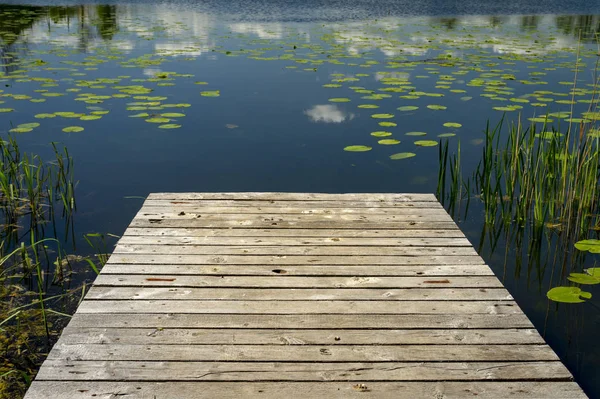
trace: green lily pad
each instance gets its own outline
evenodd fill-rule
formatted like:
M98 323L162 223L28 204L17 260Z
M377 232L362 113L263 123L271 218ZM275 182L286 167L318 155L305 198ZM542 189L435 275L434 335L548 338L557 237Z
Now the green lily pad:
M531 117L533 118L528 118L529 121L537 123L551 123L555 121L552 119L547 118L543 117Z
M368 109L374 109L379 108L379 106L374 104L362 104L357 106L359 107L357 108Z
M594 239L589 239L587 240L582 240L575 243L575 246L578 250L583 251L588 251L591 253L600 253L600 240Z
M353 152L364 152L372 150L372 147L367 146L363 145L353 145L349 146L344 147L344 151Z
M55 114L43 113L39 114L36 114L34 117L38 119L55 118L56 116Z
M219 97L220 95L220 90L216 90L212 91L204 91L200 93L201 96L210 97Z
M32 129L40 126L40 123L34 123L36 122L32 123L19 124L17 127L20 128Z
M433 110L446 110L447 108L446 106L438 105L432 104L434 105L427 105L427 108Z
M149 116L149 114L147 113L137 113L139 114L129 115L129 117L134 118L145 118Z
M70 133L71 132L80 132L84 130L84 128L79 126L72 126L64 128L61 130L64 132Z
M371 136L378 137L387 137L392 135L392 133L391 132L383 131L376 131L369 134L373 135Z
M185 117L186 115L182 113L164 113L160 115L163 117L170 118L172 118Z
M584 302L584 299L589 299L592 297L591 293L583 291L577 287L555 287L547 292L547 297L551 300L556 302L569 303L580 303Z
M419 140L414 142L414 144L418 146L430 147L438 145L438 142L433 140Z
M91 112L91 114L96 115L104 115L109 113L111 111L105 110L99 110Z
M453 137L457 135L454 133L442 133L444 134L440 134L436 137L442 138Z
M443 124L444 127L453 128L458 128L462 127L462 124L453 122L447 122Z
M12 112L15 110L11 108L0 108L0 113L5 113Z
M379 126L386 127L395 127L398 125L394 122L384 121L380 122L379 121Z
M163 129L176 129L181 127L181 125L177 124L162 124L164 125L159 125L158 128Z
M377 119L387 119L392 118L395 116L392 114L385 113L381 113L379 114L372 114L371 117Z
M568 280L579 284L590 285L600 284L600 275L596 276L593 276L589 274L585 273L571 273L567 278Z
M515 108L511 107L493 107L494 110L505 112L511 112L516 110Z
M422 132L414 131L413 132L409 132L405 133L405 135L410 136L424 136L428 134L426 132Z
M385 145L395 145L400 143L400 141L395 139L383 139L378 141L378 144Z
M170 121L170 119L161 117L154 117L150 118L144 120L147 122L152 123L166 123Z
M332 98L328 99L329 102L342 103L346 102L350 102L351 100L348 98Z
M420 107L416 106L403 106L396 108L401 111L414 111L418 109Z
M390 156L389 158L393 160L398 160L410 158L411 158L417 155L415 153L407 152L403 152L401 153L397 153Z
M78 119L86 121L93 120L101 119L102 117L98 115L85 115L81 117Z
M34 129L32 128L17 127L17 128L10 129L9 132L18 133L23 133L30 132Z

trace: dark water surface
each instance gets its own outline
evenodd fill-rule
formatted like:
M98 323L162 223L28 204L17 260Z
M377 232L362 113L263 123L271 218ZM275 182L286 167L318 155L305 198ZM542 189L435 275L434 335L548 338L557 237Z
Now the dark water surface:
M74 158L78 188L77 234L96 232L122 234L143 201L149 192L177 191L424 192L436 191L439 148L415 145L416 140L439 140L444 133L454 149L460 140L465 175L470 175L480 160L486 122L497 123L505 112L508 120L524 119L573 109L573 119L590 108L598 50L594 35L600 30L600 1L306 1L254 1L88 2L0 2L0 133L3 137L20 124L37 122L41 125L29 132L15 134L23 149L51 157L50 141L63 142ZM600 317L596 298L579 305L550 305L544 296L549 287L565 283L553 274L554 242L545 240L534 252L501 239L494 251L482 236L483 222L481 208L474 200L466 220L459 221L464 231L590 396L600 397L599 347L596 343ZM102 117L94 120L59 116L41 119L34 116L55 111ZM575 104L571 104L576 54L586 66L578 74ZM366 152L347 152L345 146L362 145L373 148ZM395 161L389 156L407 151L416 156ZM555 126L568 126L566 118L553 117ZM84 127L82 132L62 132L68 126ZM390 132L388 137L374 137L371 132ZM591 256L577 267L594 265ZM378 140L400 140L399 144L387 145ZM393 117L380 119L371 115L390 113ZM590 288L592 294L600 298L600 289ZM379 122L393 122L397 126L380 126ZM378 105L377 109L358 107L367 104ZM160 128L172 124L181 126L173 129ZM407 106L419 107L412 110L397 110Z

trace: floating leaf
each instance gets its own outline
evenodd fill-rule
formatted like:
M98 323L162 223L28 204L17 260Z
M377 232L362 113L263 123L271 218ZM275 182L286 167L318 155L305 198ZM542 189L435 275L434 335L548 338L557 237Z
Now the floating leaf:
M447 122L443 124L444 127L453 128L458 128L462 127L462 124L453 122Z
M420 107L416 106L403 106L396 108L401 111L414 111L418 109Z
M392 133L391 132L383 131L376 131L369 134L373 135L371 136L378 137L387 137L392 135Z
M15 110L11 108L0 108L0 113L5 113L12 112Z
M80 116L80 120L84 120L85 121L101 119L102 117L98 115L85 115L81 117Z
M40 123L37 123L33 122L35 123L31 123L19 124L17 127L19 128L32 129L40 126Z
M457 135L454 133L442 133L444 134L440 134L436 137L442 138L453 137Z
M517 108L509 107L493 107L493 109L498 111L507 112L515 111L516 109Z
M378 114L372 114L371 117L377 119L387 119L392 118L395 116L392 114L384 113L380 113Z
M99 110L91 112L91 114L98 115L104 115L109 113L111 111L105 110Z
M409 132L405 133L405 135L410 136L424 136L428 133L424 132L412 131L414 132Z
M30 132L34 129L31 128L19 127L11 129L10 128L9 132L18 133L23 133Z
M568 280L579 284L590 285L600 284L600 275L598 276L593 276L589 274L585 273L571 273L567 278Z
M211 97L219 97L220 95L220 90L215 90L213 91L204 91L200 93L202 95L200 96Z
M355 152L364 152L369 151L373 148L372 147L361 145L352 145L344 148L344 151Z
M383 139L378 141L378 144L385 145L392 145L399 144L400 142L399 140L393 139Z
M427 105L427 108L433 110L445 110L448 108L445 106L439 105L435 105L435 104L433 105Z
M362 104L357 106L359 107L357 108L370 109L375 109L380 107L378 105L370 104Z
M398 160L410 158L416 156L416 154L415 153L407 152L403 152L401 153L397 153L390 156L389 158L393 160Z
M351 100L348 98L331 98L327 101L331 102L340 103L346 102L350 102Z
M80 132L84 130L84 128L79 126L72 126L64 128L61 130L64 132L70 133L71 132Z
M531 117L533 118L528 118L529 121L537 123L552 123L554 120L546 118L547 117Z
M144 120L147 122L152 123L166 123L170 121L170 119L161 117L154 117L150 118Z
M34 117L38 119L55 118L56 116L55 114L43 113L39 114L36 114Z
M159 125L158 128L163 129L174 129L179 128L182 126L178 124L162 124L164 125Z
M170 118L172 118L185 117L186 115L182 113L164 113L160 115L163 117Z
M149 116L149 114L147 113L140 113L133 115L129 115L129 117L134 118L145 118Z
M588 251L591 253L600 253L600 240L594 239L589 239L587 240L582 240L575 243L575 246L578 250L583 251Z
M415 145L420 146L429 147L438 145L438 142L433 140L419 140L414 142Z
M387 127L394 127L398 125L394 122L384 121L377 123L380 125L378 126Z
M577 287L555 287L547 292L547 297L551 300L556 302L567 303L581 303L585 301L581 298L589 299L592 297L591 293L583 291Z

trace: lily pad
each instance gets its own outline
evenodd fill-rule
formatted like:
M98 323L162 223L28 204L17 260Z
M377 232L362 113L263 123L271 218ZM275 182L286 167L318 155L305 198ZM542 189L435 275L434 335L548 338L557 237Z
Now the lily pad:
M583 291L577 287L555 287L547 292L547 297L551 300L556 302L567 303L580 303L584 302L584 299L589 299L593 296L591 293Z
M80 116L80 120L84 120L85 121L101 119L102 117L98 115L85 115L81 117Z
M568 280L578 284L591 285L600 284L600 273L597 274L599 275L593 276L592 275L585 273L571 273L567 278Z
M170 121L170 119L161 117L154 117L150 118L144 120L147 122L152 123L166 123Z
M359 107L357 108L368 109L374 109L379 108L379 106L374 104L362 104L357 106Z
M349 146L344 147L344 151L353 152L364 152L372 150L372 147L367 146L363 145L353 145Z
M145 118L149 116L149 114L147 113L137 113L139 114L129 115L129 117L134 118Z
M373 135L371 136L378 137L387 137L392 135L392 133L391 132L383 131L376 131L369 134Z
M185 117L186 115L182 113L164 113L160 115L163 117L170 118L172 118Z
M348 98L331 98L327 101L331 102L340 103L348 102L352 101Z
M38 119L54 118L57 116L54 114L46 113L42 113L40 114L36 114L34 117Z
M159 125L158 128L163 129L176 129L181 127L181 125L177 124L162 124L164 125Z
M0 113L5 113L12 112L15 110L11 108L0 108Z
M210 97L218 97L220 96L220 92L219 90L215 90L213 91L204 91L200 93L201 96Z
M401 153L397 153L390 156L389 158L393 160L398 160L410 158L411 158L417 155L415 153L407 152L403 152Z
M405 135L410 136L424 136L428 134L426 132L412 131L414 132L409 132L405 133Z
M414 111L418 109L420 107L416 106L403 106L396 108L401 111Z
M17 127L19 128L32 129L40 126L40 123L33 122L35 123L31 123L19 124Z
M442 133L444 134L440 134L436 137L442 138L453 137L457 135L454 133Z
M371 117L377 119L387 119L392 118L395 116L392 114L385 113L381 113L379 114L372 114Z
M427 105L427 108L433 110L446 110L447 108L446 106L438 105L432 104L434 105Z
M594 239L589 239L587 240L582 240L575 243L575 246L578 250L583 251L588 251L591 253L600 253L600 240Z
M400 143L400 141L395 139L383 139L378 141L378 144L385 145L395 145Z
M395 127L398 125L394 122L384 121L380 122L379 121L379 126L386 127Z
M61 130L64 132L70 133L73 132L80 132L84 130L84 128L79 126L72 126L64 128Z
M18 133L23 133L30 132L34 129L33 128L15 127L17 128L10 129L9 132Z
M458 128L462 127L462 124L453 122L447 122L443 124L444 127L453 128Z
M438 145L438 142L433 140L419 140L414 142L414 144L418 146L430 147Z

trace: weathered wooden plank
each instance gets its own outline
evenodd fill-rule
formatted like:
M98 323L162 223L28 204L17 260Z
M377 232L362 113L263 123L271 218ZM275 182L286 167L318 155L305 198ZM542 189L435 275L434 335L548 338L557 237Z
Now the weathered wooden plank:
M533 328L532 324L524 314L464 315L447 314L443 315L380 315L368 314L357 317L350 317L343 315L322 315L318 314L304 315L243 315L229 314L225 315L207 314L114 314L109 317L101 314L90 314L76 313L71 320L69 327L142 328L199 328L298 329L430 329L494 329Z
M390 277L399 276L477 276L495 275L487 265L459 265L425 266L420 265L410 266L402 265L398 266L380 265L373 266L351 265L331 265L327 266L313 265L289 265L284 268L278 268L267 265L213 265L209 266L197 265L157 265L121 264L107 263L101 271L105 274L150 274L155 275L164 274L173 275L177 274L192 275L244 275L248 276L257 275L269 276L273 275L304 276L386 276Z
M273 255L338 256L418 256L422 255L461 256L478 256L477 252L471 247L433 247L429 246L401 247L390 246L372 247L332 246L327 247L319 246L306 246L302 247L294 246L289 247L285 246L207 246L185 245L156 245L152 244L134 245L120 243L112 253L119 254L129 254L144 255L148 254L165 255Z
M354 255L350 256L328 255L307 256L303 255L182 255L174 254L170 255L160 254L114 253L107 263L124 264L159 264L218 265L231 264L244 265L278 265L278 266L295 264L346 265L447 265L468 264L475 265L485 263L478 255L438 255L372 256Z
M181 205L163 201L163 204L150 205L146 202L139 212L141 216L165 215L165 217L190 218L207 215L260 215L293 217L301 215L317 215L325 217L340 217L345 220L344 216L365 217L378 219L407 216L438 216L443 220L447 220L447 214L444 208L437 204L431 202L425 204L433 204L428 207L411 207L407 206L397 207L339 207L335 208L323 207L320 203L316 206L306 206L312 204L307 204L303 207L275 206L258 206L254 207L246 206L242 207L236 206L207 206L202 203Z
M409 363L403 362L383 363L355 362L344 364L330 362L316 363L309 363L225 362L153 362L146 360L138 362L124 361L98 361L56 360L52 359L38 375L38 380L131 381L313 381L427 381L436 380L440 381L507 380L567 380L570 374L560 362L497 362ZM458 349L469 349L469 346L462 346ZM204 347L192 346L192 350ZM372 351L378 347L369 347ZM346 349L340 346L335 349ZM327 358L332 356L318 355ZM288 347L293 350L298 347Z
M535 329L439 330L430 329L400 330L355 329L337 330L272 330L250 329L168 329L143 328L139 329L115 328L102 328L92 327L86 328L66 327L60 339L62 344L136 344L141 345L158 344L207 345L369 345L446 344L466 345L471 344L545 344Z
M256 301L269 300L292 300L301 301L340 300L379 300L394 301L417 300L423 301L436 300L510 300L514 299L505 288L426 288L364 289L358 288L334 289L302 289L240 288L231 289L213 288L130 287L93 286L86 295L86 299L99 299L126 300L149 299L224 300L252 300Z
M443 208L439 202L435 201L386 201L352 200L339 201L333 200L320 200L317 202L312 201L290 200L283 201L265 200L237 200L233 199L227 200L222 199L210 200L163 200L147 199L142 206L157 207L199 207L214 208L218 207L229 208L289 208L312 209L318 208L337 209L372 208L383 209L414 208L418 209L423 208L427 208L438 209Z
M319 246L330 247L347 246L360 248L366 247L471 247L470 242L465 238L447 238L443 237L433 238L359 238L324 237L320 238L306 237L253 237L175 236L146 236L129 235L129 232L119 240L119 245L162 245L166 246L177 245L218 246L229 246L233 247L242 246L277 246L292 247Z
M315 229L285 229L281 228L277 229L267 228L263 229L241 228L221 229L217 228L185 228L180 227L166 228L153 224L147 228L129 227L123 237L139 236L206 237L237 237L265 239L270 238L288 237L301 239L310 238L339 239L348 238L357 238L359 242L364 239L371 238L396 238L400 239L409 238L464 238L464 234L458 228L448 229L376 229L337 229L333 228Z
M302 303L295 301L233 301L219 300L213 301L183 300L147 300L125 301L104 300L100 301L86 300L81 303L78 309L78 313L101 313L108 314L123 313L196 314L225 314L229 313L244 314L343 314L351 315L362 314L514 314L522 312L515 302L509 301L409 301L401 303L386 301L309 301Z
M205 193L190 192L188 193L152 193L148 195L147 200L203 200L208 199L212 200L219 199L251 200L296 201L369 201L420 202L430 201L431 202L438 202L434 194L383 193L346 193L342 194L336 193L303 193L281 192L223 192Z
M367 221L349 220L345 221L319 220L312 221L308 220L299 221L285 220L276 216L272 220L255 218L255 220L243 217L233 218L230 220L219 219L208 216L199 218L191 219L174 219L146 218L136 217L129 226L142 228L155 227L184 228L213 228L230 229L234 228L275 229L331 229L333 224L337 230L346 229L356 230L363 229L415 229L419 230L430 229L457 229L456 223L449 221L415 220L403 220L383 222L381 221Z
M285 276L270 277L258 276L236 276L216 275L198 276L176 275L117 275L99 274L94 285L101 286L178 287L247 288L254 287L277 288L404 288L432 287L453 288L461 287L468 288L499 288L503 286L498 279L492 276L452 277L333 277L329 276L313 277Z
M288 361L301 362L421 362L425 361L444 362L474 362L517 361L521 362L536 361L556 361L559 357L546 345L394 345L340 346L306 345L300 346L260 345L164 345L157 344L147 345L102 344L66 345L58 341L48 355L48 359L106 360L133 361L169 361L180 362L207 361L284 362Z
M583 399L588 398L575 382L540 381L512 381L498 382L494 381L426 382L379 382L362 380L358 383L354 382L224 382L150 382L44 381L34 381L25 399L47 399L50 391L53 399L112 399L119 397L130 399L174 399L173 392L177 392L176 399L200 399L213 398L228 399L251 398L281 398L296 399L317 398L340 399L354 398L367 399L396 399L400 398L439 399L463 399L467 397L482 399L545 399L558 396L562 399ZM322 373L322 379L326 379L327 373Z

